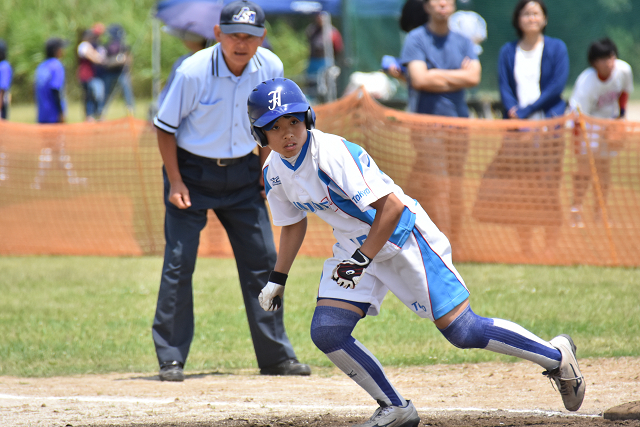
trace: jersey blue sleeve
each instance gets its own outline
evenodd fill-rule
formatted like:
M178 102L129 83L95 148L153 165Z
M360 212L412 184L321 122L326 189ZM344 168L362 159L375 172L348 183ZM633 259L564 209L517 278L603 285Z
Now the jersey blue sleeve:
M385 175L381 172L371 157L362 147L343 139L330 141L322 141L319 145L322 151L319 160L319 173L320 177L335 195L352 203L362 212L370 209L368 205L391 193L393 189L384 179Z

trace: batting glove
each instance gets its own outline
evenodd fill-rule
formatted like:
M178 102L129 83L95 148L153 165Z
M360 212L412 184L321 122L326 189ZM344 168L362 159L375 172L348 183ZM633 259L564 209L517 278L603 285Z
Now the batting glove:
M358 249L357 249L350 259L342 261L334 269L332 275L332 279L336 281L338 285L347 289L351 288L352 290L358 284L365 270L370 265L371 260Z
M266 311L277 311L282 305L282 299L284 292L284 288L288 275L281 272L271 271L268 282L261 292L258 298L261 307Z

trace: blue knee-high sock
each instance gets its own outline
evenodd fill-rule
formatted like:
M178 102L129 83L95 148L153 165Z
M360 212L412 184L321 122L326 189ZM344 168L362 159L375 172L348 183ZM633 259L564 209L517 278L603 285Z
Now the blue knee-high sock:
M340 308L327 306L318 306L315 311L311 325L311 337L316 346L327 355L332 362L366 391L377 401L386 405L405 406L406 401L389 382L378 360L359 342L350 335L361 316L353 311Z
M543 340L522 327L512 322L501 319L484 318L475 314L469 305L452 323L440 332L454 345L459 348L480 348L503 354L519 357L537 363L549 371L559 366L561 355L560 351L548 342Z

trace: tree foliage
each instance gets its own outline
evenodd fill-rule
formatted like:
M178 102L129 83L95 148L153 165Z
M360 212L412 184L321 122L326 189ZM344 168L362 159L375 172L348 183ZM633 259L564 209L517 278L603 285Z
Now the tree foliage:
M62 37L70 42L63 60L67 73L67 96L72 99L80 99L81 91L75 75L77 60L75 52L82 31L99 21L107 25L114 23L122 25L126 32L126 42L131 47L134 60L132 72L132 83L137 96L150 97L152 88L152 25L155 0L0 0L0 37L7 42L9 60L14 70L12 93L14 102L28 102L33 100L33 81L35 69L44 58L44 44L49 37ZM303 72L301 61L306 61L307 52L306 41L301 31L292 29L287 23L275 20L270 27L269 40L283 60L287 74ZM161 32L161 81L164 82L175 59L187 52L179 39Z

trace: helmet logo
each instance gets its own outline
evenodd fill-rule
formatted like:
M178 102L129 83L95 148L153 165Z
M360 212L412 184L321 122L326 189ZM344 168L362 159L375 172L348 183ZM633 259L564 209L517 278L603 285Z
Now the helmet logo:
M274 95L273 96L271 100L269 100L270 107L269 105L269 110L273 110L277 107L281 106L281 95L282 87L278 87L277 89L268 93L268 96Z
M245 6L232 18L234 22L240 23L251 24L255 24L256 20L256 12L251 10L250 8Z

